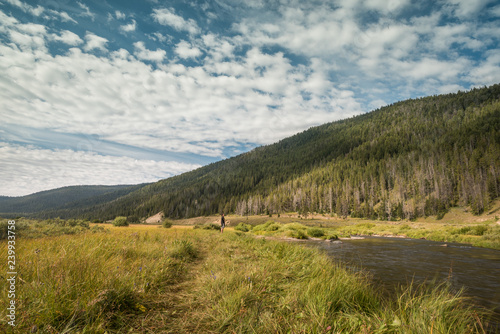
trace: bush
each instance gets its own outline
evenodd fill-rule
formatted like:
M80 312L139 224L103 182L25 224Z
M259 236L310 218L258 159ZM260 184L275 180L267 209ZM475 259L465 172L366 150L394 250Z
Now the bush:
M263 224L258 225L253 228L253 231L277 231L281 226L280 224L270 220Z
M198 224L194 226L194 229L214 230L220 230L221 226L214 223L207 223L205 224Z
M299 223L290 223L282 226L282 230L285 231L293 230L295 231L299 230L304 232L307 228L307 227Z
M119 216L114 219L113 224L115 226L121 227L125 226L129 226L129 224L127 220L127 217L121 216Z
M488 225L479 225L477 226L472 226L474 227L468 226L464 227L456 230L452 232L452 234L471 235L479 236L483 236L488 229Z
M244 223L239 223L234 229L238 231L247 232L251 230L252 230L252 225Z
M0 240L7 239L9 234L9 226L13 225L8 223L9 220L2 220L4 221L0 221ZM14 232L16 234L14 235L18 235L20 230L23 230L28 228L27 224L23 222L16 221L14 229L10 228L10 231Z
M355 227L366 228L370 229L375 227L376 225L372 223L359 223L361 224L356 224Z
M325 235L324 231L322 229L318 228L308 228L307 230L307 234L311 237L319 238Z
M300 239L308 239L308 238L306 234L303 230L288 230L287 232L286 230L286 235L293 238Z
M165 228L171 228L173 224L173 223L174 222L169 219L165 218L162 222L162 227Z
M480 226L475 226L473 229L473 235L480 236L484 235L487 230L488 230L488 226L484 225L478 225Z
M327 239L330 240L339 240L339 237L335 234L331 235L328 235Z

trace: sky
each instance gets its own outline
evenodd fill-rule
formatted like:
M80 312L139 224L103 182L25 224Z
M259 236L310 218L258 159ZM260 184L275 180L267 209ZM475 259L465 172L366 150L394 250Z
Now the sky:
M330 1L268 0L155 1L113 0L86 1L54 0L0 0L0 196L19 196L70 185L94 185L135 184L160 180L275 142L314 126L358 115L401 100L488 86L500 82L500 1L488 0L344 0Z

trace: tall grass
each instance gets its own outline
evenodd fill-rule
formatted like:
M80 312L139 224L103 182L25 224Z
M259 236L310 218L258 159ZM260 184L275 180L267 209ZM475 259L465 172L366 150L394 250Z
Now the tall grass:
M90 226L90 222L83 220L77 220L73 219L69 220L55 219L41 220L34 220L22 218L16 220L15 227L16 236L24 238L39 238L49 236L55 236L69 234L76 234L88 232L101 232L105 229L100 226ZM0 240L7 239L8 231L8 220L2 219L4 220L0 220Z
M146 232L130 230L121 232L114 229L112 233L102 234L85 234L70 236L49 237L41 239L18 239L17 270L19 274L16 288L18 310L16 331L62 332L109 333L127 331L137 325L132 320L151 309L164 310L170 301L163 295L169 291L169 287L183 280L187 271L187 263L192 261L197 255L196 240L191 235L188 241L184 236L161 229ZM0 296L2 300L7 301L5 283L2 279ZM3 330L8 330L10 326L2 323ZM1 255L6 258L4 246Z
M259 240L242 234L229 234L219 237L198 278L195 301L204 307L197 310L194 318L201 319L198 328L206 328L205 332L218 333L470 333L481 333L481 325L472 309L465 307L463 298L440 286L433 288L411 286L399 292L394 300L383 297L362 273L353 273L336 264L317 250L282 242Z
M443 287L428 289L411 286L398 292L392 300L383 296L363 273L354 273L337 264L319 251L291 243L258 239L243 232L217 233L219 231L131 226L125 230L121 228L112 228L110 233L68 235L35 239L19 239L16 256L18 264L16 333L257 333L481 333L481 319L472 308L465 306L464 299ZM0 281L0 306L4 311L8 302L6 280ZM13 332L3 316L0 325L0 332ZM1 241L0 258L6 258L6 242Z

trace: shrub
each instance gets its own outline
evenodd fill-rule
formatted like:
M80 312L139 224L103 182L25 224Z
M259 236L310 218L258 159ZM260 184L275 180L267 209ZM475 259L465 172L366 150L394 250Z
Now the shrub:
M357 227L362 227L370 229L371 228L375 227L376 225L372 223L362 223L354 225Z
M277 231L281 226L280 224L270 220L263 224L258 225L253 228L253 231Z
M282 226L282 230L285 231L293 230L295 231L299 230L304 232L307 228L307 227L299 223L290 223Z
M473 235L480 236L484 235L487 230L488 230L488 226L484 225L478 225L480 226L476 226L472 229L473 231Z
M113 224L115 226L121 227L124 226L129 226L129 224L127 220L127 217L122 216L118 216L114 219Z
M8 220L3 220L5 221L0 221L0 240L7 239L9 234L8 235L9 227L12 224L8 224ZM28 228L27 224L23 222L16 221L16 222L14 226L15 230L12 230L12 226L10 230L10 231L15 232L17 236L18 235L20 230L24 230L24 229Z
M452 234L471 235L479 236L483 236L488 229L488 225L480 225L476 226L472 226L474 227L469 226L463 227L452 232Z
M409 225L405 224L404 223L401 227L400 225L399 231L400 229L400 232L407 231L412 229Z
M173 223L174 222L169 219L165 218L162 222L162 227L165 228L171 228L173 224Z
M308 238L306 234L303 230L288 230L287 232L286 230L286 235L293 238L300 239L308 239Z
M325 235L324 231L322 229L318 228L308 228L307 230L307 234L312 237L319 238Z
M239 223L234 229L238 231L247 232L251 230L252 229L252 225L244 223Z
M194 226L194 229L214 230L220 230L221 226L214 223L207 223L205 224L198 224Z

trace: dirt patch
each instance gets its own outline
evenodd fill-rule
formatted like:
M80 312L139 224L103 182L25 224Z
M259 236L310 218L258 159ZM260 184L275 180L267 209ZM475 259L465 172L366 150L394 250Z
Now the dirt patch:
M157 214L147 218L145 222L147 224L155 224L159 223L163 220L164 216L164 213L162 212L157 213Z

